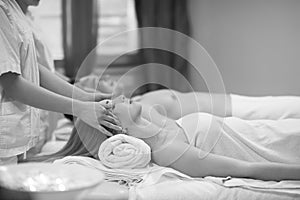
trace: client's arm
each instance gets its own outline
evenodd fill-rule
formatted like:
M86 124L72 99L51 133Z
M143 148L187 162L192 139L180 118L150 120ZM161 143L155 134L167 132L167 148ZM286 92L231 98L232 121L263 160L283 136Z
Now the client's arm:
M205 156L205 153L199 149L182 142L174 142L170 144L164 150L158 151L153 153L153 157L154 161L161 165L168 165L175 169L194 177L215 176L222 177L233 176L231 177L251 178L263 180L300 180L300 165L292 165L276 163L255 163L243 161L210 153ZM172 163L166 163L166 160L173 161ZM174 159L170 160L172 156Z
M199 92L195 92L193 93L183 93L179 95L181 102L187 104L185 105L186 109L185 114L187 114L194 113L196 108L199 109L196 111L201 112L210 113L219 116L223 117L227 117L232 116L232 110L231 99L230 95L226 94L210 93ZM193 101L197 103L197 105L194 105Z
M147 93L140 97L139 101L144 104L152 106L161 114L173 119L178 119L186 115L197 112L202 112L211 113L218 116L225 117L232 115L231 96L227 94L220 94L196 92L182 93L177 91L171 90L158 90L151 92Z

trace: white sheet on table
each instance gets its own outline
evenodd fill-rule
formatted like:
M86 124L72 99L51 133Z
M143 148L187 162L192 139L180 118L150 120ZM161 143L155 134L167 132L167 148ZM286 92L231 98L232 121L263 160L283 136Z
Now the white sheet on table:
M270 189L256 189L241 187L231 187L229 188L215 183L215 182L206 180L202 181L194 180L165 180L150 186L144 187L138 186L130 190L129 195L129 200L167 200L165 199L174 200L196 200L223 200L227 199L234 200L246 199L283 200L289 200L300 199L300 195L294 193L295 191L291 193L289 189L284 190Z
M215 200L220 199L233 199L273 199L294 199L295 197L300 198L300 181L282 181L278 182L274 181L264 181L252 179L232 178L207 177L203 178L193 178L176 171L172 171L168 168L165 170L154 171L148 175L147 179L139 184L130 188L129 195L129 200L173 199L171 200L181 199L190 200L199 199L211 199Z
M274 181L265 181L253 179L232 178L231 177L227 178L217 177L205 177L205 180L211 181L218 184L228 188L239 187L252 190L264 191L268 191L268 190L275 193L299 195L299 199L300 197L300 181L278 181L280 182Z
M99 169L111 178L117 178L121 179L124 177L131 178L142 177L143 181L137 184L133 185L129 188L129 200L150 200L154 199L158 200L163 199L170 199L174 200L179 199L191 200L198 199L211 199L215 200L222 199L267 199L290 200L296 197L300 198L300 181L286 181L276 182L253 180L246 185L245 179L231 178L232 182L222 180L225 178L212 177L200 178L194 179L182 173L170 168L161 167L154 164L145 169L110 169L102 165L100 161L91 158L79 156L69 156L54 162L69 164L80 164L89 167Z

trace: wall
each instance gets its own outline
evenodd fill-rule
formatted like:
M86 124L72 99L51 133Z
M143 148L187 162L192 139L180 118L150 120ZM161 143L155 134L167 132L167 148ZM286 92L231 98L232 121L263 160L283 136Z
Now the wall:
M192 37L200 43L209 53L217 65L222 75L227 92L249 95L300 95L300 0L189 0L189 5L192 30ZM206 87L200 79L191 72L191 78L193 86L198 90L206 90ZM190 48L190 60L197 58L197 52Z

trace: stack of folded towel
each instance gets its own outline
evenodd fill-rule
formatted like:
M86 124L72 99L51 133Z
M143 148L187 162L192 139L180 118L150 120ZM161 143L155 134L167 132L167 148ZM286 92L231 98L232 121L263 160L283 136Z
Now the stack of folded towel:
M123 134L119 134L111 137L104 141L100 146L98 154L99 158L103 165L110 168L119 169L127 169L142 168L146 167L149 163L151 159L151 150L149 146L145 142L140 139L130 136Z
M107 139L101 144L99 149L98 154L100 161L92 158L80 156L68 156L62 159L54 161L55 163L68 164L78 164L97 169L102 171L106 175L106 180L111 181L119 182L120 184L129 186L140 182L144 180L145 176L149 175L153 170L157 170L158 166L150 164L151 156L151 149L145 142L140 139L129 136L123 134L119 134L111 137Z

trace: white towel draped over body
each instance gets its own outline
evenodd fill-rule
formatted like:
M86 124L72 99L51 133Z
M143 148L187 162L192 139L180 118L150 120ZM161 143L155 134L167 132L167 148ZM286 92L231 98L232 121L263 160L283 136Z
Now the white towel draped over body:
M108 167L117 169L122 168L128 169L137 168L142 168L148 165L151 159L151 150L149 146L145 142L140 139L130 136L122 134L118 134L111 137L104 141L100 146L98 154L100 160L104 165Z
M182 127L190 144L202 150L202 151L246 161L253 162L276 162L290 164L300 164L300 119L260 120L245 120L234 117L221 118L207 113L194 113L177 120L178 125ZM205 152L201 157L206 156Z

